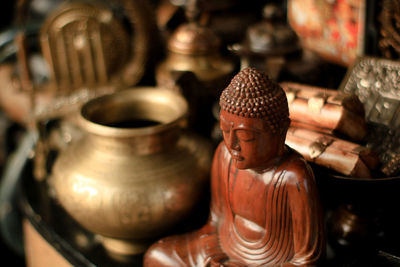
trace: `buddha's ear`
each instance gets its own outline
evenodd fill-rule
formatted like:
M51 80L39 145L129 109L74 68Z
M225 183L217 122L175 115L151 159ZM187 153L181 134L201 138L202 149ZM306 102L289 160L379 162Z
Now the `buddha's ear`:
M281 147L285 147L285 142L288 129L288 127L282 127L282 129L280 129L279 133L280 137L280 141L279 139L281 145L283 146Z
M291 120L290 121L289 117L285 123L282 123L280 131L279 130L281 137L282 135L283 141L283 142L285 141L287 132L289 128Z

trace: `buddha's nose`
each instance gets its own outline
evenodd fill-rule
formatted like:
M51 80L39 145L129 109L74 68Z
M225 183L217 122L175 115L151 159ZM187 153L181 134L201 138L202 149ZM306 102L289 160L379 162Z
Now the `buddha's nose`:
M239 141L234 131L232 131L229 137L228 144L231 150L240 151L240 148Z

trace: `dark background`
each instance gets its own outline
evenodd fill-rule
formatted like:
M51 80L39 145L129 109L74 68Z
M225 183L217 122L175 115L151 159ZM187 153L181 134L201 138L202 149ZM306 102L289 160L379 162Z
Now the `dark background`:
M24 258L16 254L4 241L2 236L0 236L0 250L2 256L0 266L14 266L12 267L26 266ZM1 0L0 17L0 32L2 32L13 24L14 14L15 7L17 0ZM3 171L0 169L1 173Z

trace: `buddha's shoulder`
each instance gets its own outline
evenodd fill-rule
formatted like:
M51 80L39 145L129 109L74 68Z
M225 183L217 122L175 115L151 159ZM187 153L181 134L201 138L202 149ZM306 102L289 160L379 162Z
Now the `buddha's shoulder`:
M310 166L302 155L289 147L287 147L287 151L286 156L282 163L280 167L288 173L297 174L303 174L300 176L304 177L304 175L308 176L312 176L312 170Z

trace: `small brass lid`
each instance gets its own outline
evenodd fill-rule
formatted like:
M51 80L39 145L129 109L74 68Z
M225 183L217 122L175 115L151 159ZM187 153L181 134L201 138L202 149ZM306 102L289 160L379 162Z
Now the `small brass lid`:
M213 53L218 51L221 42L218 36L214 33L208 28L194 23L182 24L175 32L174 32L169 40L168 45L168 49L173 52L181 54L192 55L203 55Z

